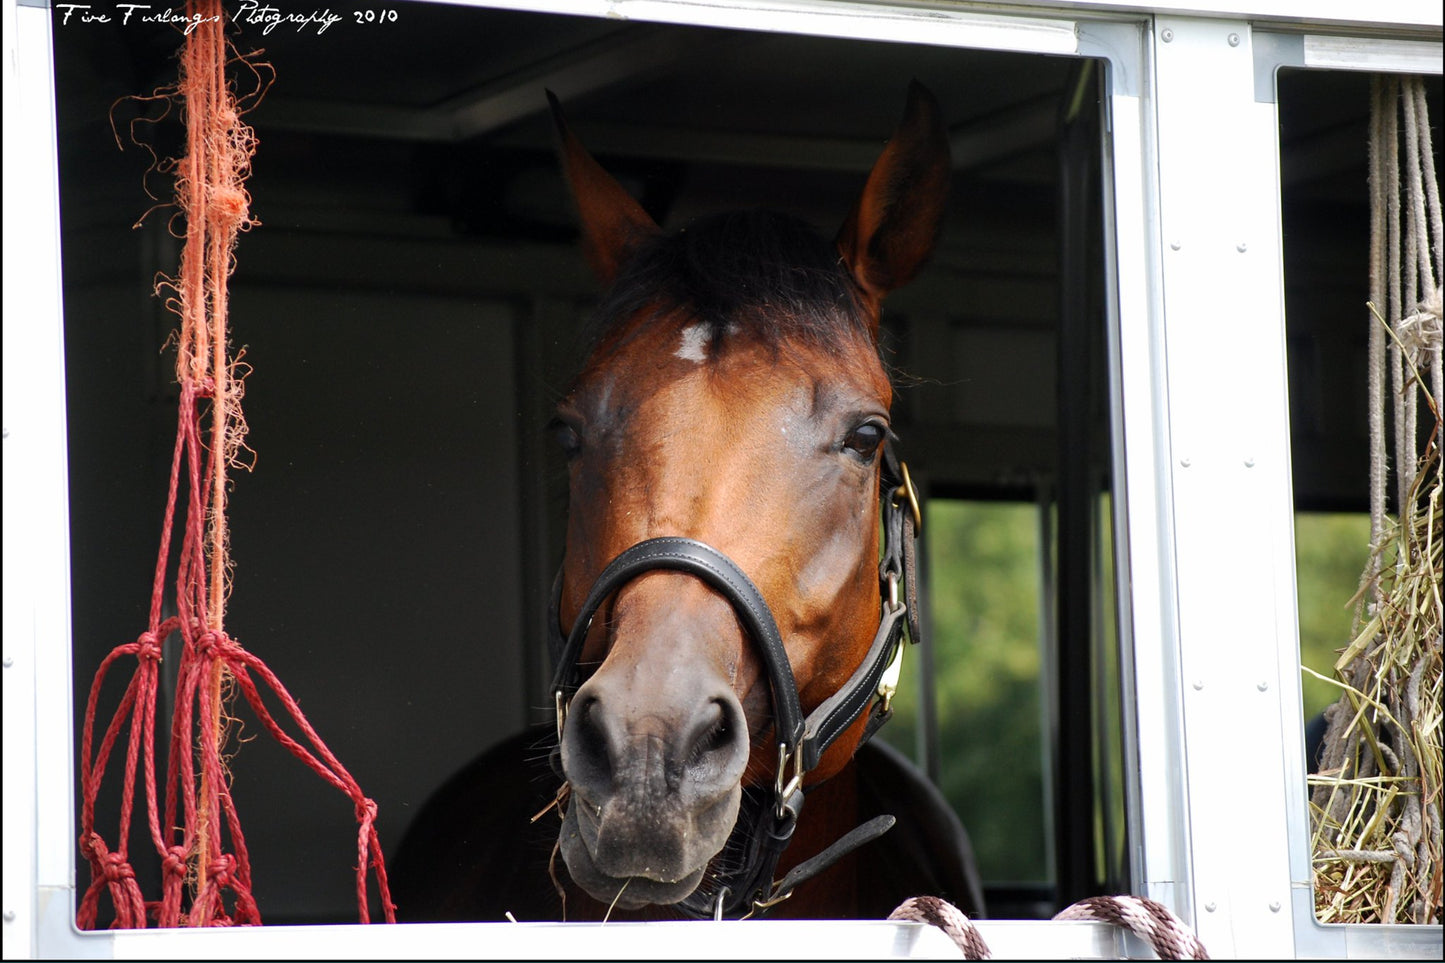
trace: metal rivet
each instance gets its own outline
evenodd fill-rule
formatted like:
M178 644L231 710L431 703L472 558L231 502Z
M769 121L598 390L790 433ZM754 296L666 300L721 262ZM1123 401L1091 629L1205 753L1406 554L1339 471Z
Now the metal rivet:
M1204 682L1201 680L1195 680L1192 685L1195 690L1202 690L1204 686Z
M1180 465L1185 468L1190 467L1192 463L1191 458L1187 456L1180 458Z
M1168 43L1174 39L1174 34L1172 30L1173 29L1165 28L1160 35L1163 42Z
M1245 253L1247 250L1247 242L1239 242L1236 246L1236 250L1240 253Z
M1204 907L1206 911L1211 913L1215 912L1217 908L1217 904L1214 902L1208 902Z
M1257 685L1257 689L1261 692L1267 691L1269 687L1269 683L1266 681L1260 681Z
M17 916L16 911L12 909L6 909L3 913L4 922L9 923L14 922Z
M1227 38L1230 46L1234 47L1239 45L1241 41L1239 34L1235 33L1230 33Z
M1269 907L1270 911L1276 913L1280 911L1281 907L1281 903L1278 901L1273 901L1269 903Z
M1178 240L1170 241L1170 246L1171 250L1177 251L1181 249L1183 243Z
M1247 456L1244 460L1245 467L1250 468L1254 467L1256 462L1254 456Z

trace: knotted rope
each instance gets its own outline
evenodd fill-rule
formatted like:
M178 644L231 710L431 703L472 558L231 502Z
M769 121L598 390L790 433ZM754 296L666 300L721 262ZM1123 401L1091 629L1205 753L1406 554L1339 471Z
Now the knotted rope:
M177 434L152 590L148 629L134 642L115 647L98 668L87 702L81 749L82 827L80 850L90 865L92 881L76 910L79 927L94 928L102 894L112 899L115 927L143 928L151 916L160 927L260 924L260 915L251 891L251 866L222 753L228 730L227 693L238 689L266 730L293 754L352 801L358 824L356 884L360 920L369 922L367 880L374 869L384 918L395 921L376 825L376 806L316 734L277 676L224 631L224 610L230 586L226 502L228 468L243 466L245 426L240 407L244 370L238 357L228 357L227 285L237 233L254 225L244 184L256 140L225 77L230 55L221 0L189 0L180 84L168 95L184 101L188 153L175 164L177 204L186 224L179 279L161 279L156 292L171 291L166 304L180 316L177 369L180 392ZM162 821L155 767L156 706L163 641L174 633L181 636ZM128 852L139 767L143 769L147 828L162 869L162 896L157 902L144 902ZM95 805L111 754L128 722L117 844L112 850L95 828ZM102 685L111 668L128 656L138 665L95 752L93 737ZM183 477L186 483L184 524L177 564L175 616L161 618L165 583ZM257 678L281 701L287 718L304 734L306 746L286 733L263 702ZM208 406L210 428L203 441L202 413Z
M1148 943L1160 959L1186 960L1208 960L1209 956L1197 936L1163 905L1147 898L1131 896L1102 896L1085 899L1072 905L1054 917L1055 921L1090 920L1126 927ZM958 946L966 960L992 960L992 953L977 928L967 916L950 903L937 897L924 896L911 898L895 909L888 919L926 923L940 928Z

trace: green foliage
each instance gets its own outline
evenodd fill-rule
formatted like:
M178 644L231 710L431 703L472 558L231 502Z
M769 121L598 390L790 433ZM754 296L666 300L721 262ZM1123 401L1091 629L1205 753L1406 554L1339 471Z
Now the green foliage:
M1037 506L1030 504L929 500L923 541L927 557L927 592L936 656L935 668L941 756L940 786L971 834L982 876L989 881L1040 881L1051 876L1046 858L1042 763L1039 648L1040 556ZM882 731L892 744L914 757L919 727L919 685L916 653L908 653L894 721Z
M926 506L926 596L936 657L935 676L939 722L941 788L971 833L982 876L990 882L1035 882L1050 879L1045 834L1039 631L1041 556L1038 507L1032 504L933 500ZM1338 652L1349 643L1360 573L1368 557L1369 521L1363 514L1298 513L1295 521L1302 662L1329 677ZM895 716L881 736L914 759L920 759L921 706L918 652L907 652ZM1309 718L1339 697L1337 688L1304 675L1304 717ZM1112 768L1105 775L1113 789L1112 809L1123 806L1118 772ZM1105 610L1105 637L1113 638L1112 606ZM1107 503L1101 511L1104 534L1108 532ZM1110 693L1109 711L1116 714L1115 694Z
M1301 663L1328 677L1334 677L1333 663L1351 640L1355 606L1351 601L1358 589L1361 574L1369 558L1369 516L1362 513L1296 513L1295 532ZM1338 699L1341 690L1305 673L1303 677L1303 713L1307 720Z

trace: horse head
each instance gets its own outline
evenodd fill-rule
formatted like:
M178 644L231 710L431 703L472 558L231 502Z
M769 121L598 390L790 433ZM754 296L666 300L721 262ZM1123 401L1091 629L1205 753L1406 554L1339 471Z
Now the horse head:
M914 82L904 116L832 243L795 217L755 211L708 217L668 235L582 147L553 103L565 173L579 211L585 255L604 287L589 357L558 408L554 426L568 457L570 496L565 555L554 604L556 647L565 653L557 684L561 766L571 790L558 843L571 878L598 900L630 908L686 901L711 876L737 824L745 787L777 785L780 794L825 780L848 764L864 728L864 715L833 713L829 700L849 685L882 637L889 607L879 575L879 508L892 390L877 348L882 297L912 278L929 254L940 223L949 172L947 140L932 95ZM800 714L815 713L823 705L836 720L803 762Z

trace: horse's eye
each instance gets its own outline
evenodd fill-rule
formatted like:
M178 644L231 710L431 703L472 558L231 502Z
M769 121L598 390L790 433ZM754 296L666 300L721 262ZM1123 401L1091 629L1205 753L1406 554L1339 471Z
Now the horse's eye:
M575 427L560 419L554 419L548 426L549 431L557 441L566 457L570 460L582 451L583 443L581 434Z
M866 461L873 458L885 439L887 432L886 427L876 422L865 422L855 427L844 440L843 447L848 450L853 452Z

